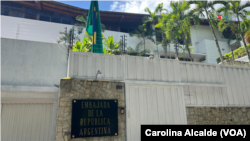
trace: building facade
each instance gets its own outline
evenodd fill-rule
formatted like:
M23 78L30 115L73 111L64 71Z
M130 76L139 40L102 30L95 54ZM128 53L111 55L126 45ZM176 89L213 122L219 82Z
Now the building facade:
M3 29L1 33L3 38L17 39L22 40L34 41L52 43L57 43L60 37L59 31L63 32L68 31L72 26L77 23L75 17L79 15L86 17L88 10L82 9L75 7L56 2L51 1L37 2L27 1L25 2L1 2L1 7L2 15L1 13L2 22L1 22ZM130 37L128 33L132 30L138 28L138 25L142 24L141 18L147 14L137 14L116 12L100 11L101 21L105 26L104 37L112 36L114 37L114 41L118 43L121 39L122 34L126 36L126 48L130 47L134 49L141 40L136 37ZM208 23L203 21L200 26L193 26L190 28L191 32L191 38L192 46L189 46L193 49L192 56L196 62L203 62L217 64L216 60L219 56L215 43L214 38ZM221 33L215 30L221 50L223 55L231 51L231 48L236 49L234 48L240 47L240 43L233 41L230 45L226 42L229 39L225 39ZM157 56L165 57L163 49L161 45L156 45L152 42L146 39L146 49L150 49L150 54ZM175 58L175 51L174 44L171 44L170 50L167 54L167 57L171 58ZM188 54L185 52L181 60L188 60ZM83 33L79 35L80 39L86 35ZM161 39L154 36L155 41ZM179 50L179 54L181 54L183 50Z
M68 51L68 47L63 44L56 43L61 35L58 32L68 30L76 23L75 17L78 15L87 15L88 10L78 8L52 1L45 1L41 2L27 1L5 2L1 2L1 96L1 110L2 117L1 121L2 125L1 138L5 141L34 141L43 140L50 141L71 139L70 134L70 101L73 98L116 98L122 101L119 108L131 109L130 114L119 115L119 128L121 131L119 134L120 139L129 141L139 139L139 136L133 137L139 130L139 123L140 119L136 115L140 109L133 110L132 106L138 107L138 104L146 104L142 102L135 103L139 97L144 98L141 92L146 92L149 96L154 108L159 104L170 104L171 99L165 99L166 102L160 97L165 95L172 96L172 99L178 102L168 106L173 108L165 110L167 114L171 110L167 124L179 124L196 123L192 116L198 113L193 114L192 110L188 110L188 120L186 117L185 102L189 107L196 106L200 107L204 106L232 106L237 105L243 107L249 106L250 96L245 91L250 89L244 84L249 84L250 73L249 69L240 68L232 69L230 67L222 68L227 72L244 71L240 78L247 78L241 80L236 77L238 82L244 85L239 85L242 89L239 99L234 95L227 96L225 91L231 89L236 93L236 85L224 82L224 75L223 80L217 75L220 71L216 65L216 60L219 56L209 26L204 23L201 26L191 27L191 33L192 47L194 51L192 55L196 62L204 62L204 66L202 63L190 64L183 61L177 61L173 59L161 59L156 57L157 60L148 60L144 57L135 57L127 58L125 66L125 57L101 55L97 56L88 53L70 60L74 63L69 64ZM106 27L103 37L113 36L116 43L119 42L122 35L127 35L127 47L135 48L141 40L136 37L129 37L128 32L138 27L141 22L141 18L146 15L137 14L101 11L101 21ZM231 46L236 47L240 45L236 42L228 45L226 40L216 31L223 55L231 50ZM214 91L212 99L221 98L215 105L213 99L207 102L198 95L201 88L206 87L204 92L209 93L213 87L220 87ZM91 82L87 82L87 79L95 79L98 63L102 68L102 73L98 77L105 81L116 81L114 82L100 82L100 87ZM157 55L157 46L150 41L146 41L146 48L150 50L150 54ZM174 44L171 44L170 50L167 55L169 57L175 56ZM66 80L61 84L62 79L68 76L83 76L73 80ZM155 114L146 113L149 117L155 115L160 118L162 112L152 109ZM122 90L118 90L121 95L117 95L113 91L117 85L123 85ZM194 82L199 86L195 87L182 88L182 85L189 85ZM164 58L163 48L158 44L159 55ZM249 108L242 113L248 116L245 123L249 123ZM150 83L142 87L138 81L150 81ZM87 65L82 67L81 61L85 58L88 58ZM97 96L92 89L85 88L90 86L98 90ZM228 75L225 79L234 80L234 75ZM158 101L153 95L157 90ZM154 120L155 124L159 124L165 120L158 121ZM100 64L101 60L110 65ZM81 33L80 38L87 35ZM188 58L188 54L184 54L184 58ZM115 137L109 140L119 140ZM133 104L127 108L128 103ZM174 110L177 105L181 107ZM128 81L124 84L125 77ZM205 71L208 75L202 75ZM129 93L125 93L125 87ZM164 93L165 90L171 93ZM200 74L196 77L195 73ZM193 69L198 67L202 69ZM205 83L200 85L196 83ZM178 85L173 88L172 85ZM126 94L131 97L125 97ZM78 79L86 79L82 81ZM146 119L145 123L149 123ZM179 71L182 75L178 74Z

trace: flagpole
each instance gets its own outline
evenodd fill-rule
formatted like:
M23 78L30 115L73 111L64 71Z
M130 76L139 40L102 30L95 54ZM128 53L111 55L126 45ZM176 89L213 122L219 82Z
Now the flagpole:
M94 5L92 3L93 16L92 20L93 18L93 25L92 38L93 38L92 45L93 43L92 47L92 51L94 54L94 39L95 41L94 34Z

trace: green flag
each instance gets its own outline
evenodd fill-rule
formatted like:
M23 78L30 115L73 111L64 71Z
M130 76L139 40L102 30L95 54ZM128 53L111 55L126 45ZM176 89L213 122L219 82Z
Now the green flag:
M86 30L92 37L93 35L93 40L91 52L96 53L103 53L102 37L101 30L101 24L99 8L98 1L91 1L90 9L89 9L87 21Z

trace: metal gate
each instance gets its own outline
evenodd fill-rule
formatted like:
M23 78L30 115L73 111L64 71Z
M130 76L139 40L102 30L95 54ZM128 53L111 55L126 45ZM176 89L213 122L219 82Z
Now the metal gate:
M4 103L2 104L1 119L1 140L4 141L50 141L51 139L52 113L53 105L51 104L15 104L11 103L11 104Z
M127 128L127 141L139 141L141 136L140 129L142 124L187 124L185 104L184 101L183 88L177 86L143 85L137 85L132 83L130 84L126 84L126 105L127 113L126 117L127 125L126 130Z

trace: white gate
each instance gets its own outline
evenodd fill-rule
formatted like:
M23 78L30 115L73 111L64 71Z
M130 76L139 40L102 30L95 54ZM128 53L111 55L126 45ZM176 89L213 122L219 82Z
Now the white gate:
M140 130L142 124L187 124L186 113L183 91L182 87L178 86L156 85L144 85L146 84L141 85L130 83L126 83L126 105L127 113L126 117L127 125L126 129L127 131L127 141L139 141L141 134L140 135L141 128Z
M21 103L15 104L11 103L11 104L4 103L2 104L1 123L1 140L4 141L50 141L51 139L52 114L53 105L51 103L41 104L19 104Z

